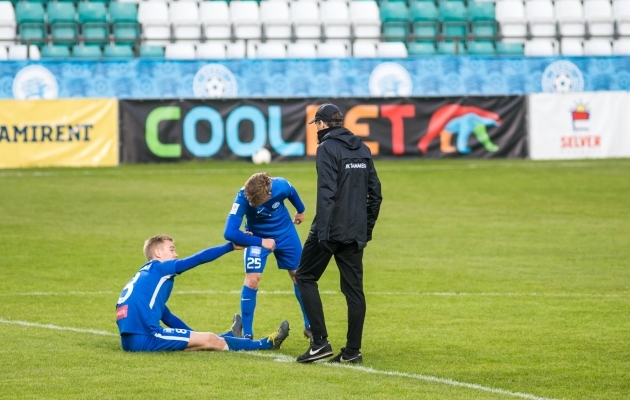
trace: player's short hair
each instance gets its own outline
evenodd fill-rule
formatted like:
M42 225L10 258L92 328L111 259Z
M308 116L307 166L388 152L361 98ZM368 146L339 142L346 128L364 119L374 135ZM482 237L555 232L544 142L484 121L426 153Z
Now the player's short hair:
M155 248L161 245L166 241L175 242L170 236L164 234L160 234L152 237L146 240L143 247L143 251L147 261L153 260L153 252Z
M245 195L248 201L253 207L257 207L261 205L270 198L271 190L271 177L265 172L253 174L246 182L244 188Z

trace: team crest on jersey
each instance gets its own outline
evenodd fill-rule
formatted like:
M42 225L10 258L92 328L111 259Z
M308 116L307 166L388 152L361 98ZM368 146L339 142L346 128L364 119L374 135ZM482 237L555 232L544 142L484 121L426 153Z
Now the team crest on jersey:
M251 247L250 248L250 255L254 256L255 255L260 255L261 253L261 248L259 247L253 246Z
M116 317L117 321L125 318L128 316L128 305L124 305L119 307L116 309Z
M272 207L273 209L277 209L280 205L280 202L277 202L273 204Z

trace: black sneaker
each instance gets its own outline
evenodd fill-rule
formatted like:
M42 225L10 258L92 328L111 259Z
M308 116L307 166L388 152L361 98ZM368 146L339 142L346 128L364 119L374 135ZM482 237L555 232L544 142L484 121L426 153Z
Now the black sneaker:
M312 331L310 326L309 326L305 328L303 332L304 333L304 337L308 339L312 342L313 340L313 336Z
M242 322L241 317L239 314L235 314L233 318L233 323L230 329L235 338L240 338L242 337Z
M363 361L362 355L359 351L356 355L350 356L346 354L345 353L345 348L342 348L340 353L329 361L331 363L362 363Z
M289 335L289 330L290 330L288 321L284 320L280 325L277 330L268 336L267 335L267 340L273 342L272 350L276 350L280 348L282 343Z
M296 361L300 363L308 363L331 356L333 354L332 347L327 340L324 345L316 345L312 342L308 350L301 356L297 357Z

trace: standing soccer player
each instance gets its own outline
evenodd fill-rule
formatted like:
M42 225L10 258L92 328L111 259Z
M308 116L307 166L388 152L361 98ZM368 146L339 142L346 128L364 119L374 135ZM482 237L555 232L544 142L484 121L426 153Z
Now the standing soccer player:
M286 180L280 177L270 177L266 172L253 174L238 193L226 221L224 238L241 246L246 246L244 257L245 279L241 294L241 309L244 337L253 337L253 324L257 293L262 274L265 268L268 255L273 251L279 268L287 270L292 281L295 295L302 311L305 326L304 335L310 338L310 325L303 307L295 276L302 252L302 245L294 225L303 223L305 208L295 188ZM287 198L296 209L293 220L283 202ZM245 232L240 230L244 216L246 219Z
M153 352L157 351L200 350L234 350L259 350L278 349L289 333L288 321L283 321L279 328L272 334L258 341L242 338L240 316L236 315L231 330L220 335L209 332L196 332L172 313L166 305L174 284L174 277L199 265L210 262L233 250L243 248L230 243L203 250L192 256L179 260L175 248L173 239L165 235L157 235L146 240L143 251L148 261L134 276L123 289L116 305L117 319L123 349L132 352L142 351ZM163 328L160 324L161 320L168 328Z

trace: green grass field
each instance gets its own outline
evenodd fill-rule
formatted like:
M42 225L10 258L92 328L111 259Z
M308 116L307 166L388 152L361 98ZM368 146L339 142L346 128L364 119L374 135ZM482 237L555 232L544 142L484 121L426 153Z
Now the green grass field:
M365 285L368 307L361 367L337 367L323 363L300 365L292 361L309 346L302 336L301 315L287 273L277 270L272 258L261 282L255 326L258 336L272 332L283 318L292 322L292 333L279 352L132 354L121 351L115 320L115 303L123 286L144 262L141 249L144 239L160 232L175 237L180 258L222 242L223 225L235 194L251 173L263 170L290 180L307 204L307 222L299 227L301 238L306 238L315 207L315 172L313 162L276 164L261 168L245 163L202 163L124 166L117 168L0 170L0 398L31 399L124 399L157 398L198 399L336 399L508 399L628 399L630 393L630 160L546 162L505 161L376 161L385 197L373 239L365 251ZM169 303L172 311L198 330L225 332L238 309L243 273L241 253L236 252L179 276ZM331 341L336 352L345 344L346 310L336 266L332 263L320 282Z

